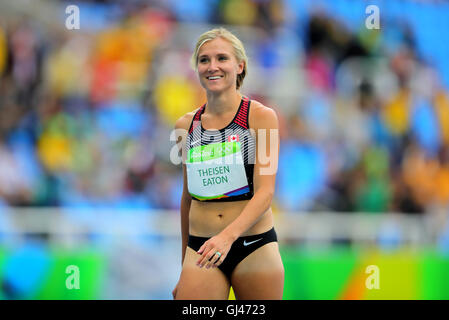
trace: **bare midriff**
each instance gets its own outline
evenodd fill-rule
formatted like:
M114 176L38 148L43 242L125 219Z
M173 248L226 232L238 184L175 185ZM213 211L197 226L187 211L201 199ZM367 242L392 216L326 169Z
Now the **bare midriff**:
M203 202L192 199L189 214L189 234L194 236L209 237L215 236L219 233L237 218L250 200L226 202ZM272 209L270 208L263 213L256 223L240 236L245 236L263 233L271 229L273 225Z

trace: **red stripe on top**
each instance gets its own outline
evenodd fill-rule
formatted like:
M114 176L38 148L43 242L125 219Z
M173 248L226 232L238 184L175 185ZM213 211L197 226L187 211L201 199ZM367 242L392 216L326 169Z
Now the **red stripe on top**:
M245 124L244 123L239 121L235 121L235 123L245 128L247 128Z
M248 112L249 100L246 96L245 98L244 96L242 106L239 111L239 112L235 118L234 123L235 123L245 128L246 129L248 129L248 124L246 123Z
M200 117L206 105L205 103L196 113L193 118L192 125L190 129L189 133L192 133L193 131L199 124Z
M245 118L238 118L234 120L239 121L241 121L239 122L245 123Z
M241 120L245 120L247 116L247 113L243 113L239 115L235 118L243 119Z

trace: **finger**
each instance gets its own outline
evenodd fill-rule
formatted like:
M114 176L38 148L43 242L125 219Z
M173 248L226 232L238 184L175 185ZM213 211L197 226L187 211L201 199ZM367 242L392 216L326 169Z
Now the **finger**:
M218 261L222 256L221 254L216 254L220 251L215 251L214 255L213 255L209 261L207 268L212 267L214 267Z
M208 250L209 245L209 241L207 241L203 243L203 244L197 252L197 254L200 254L201 256L197 262L197 265L201 264L200 263L204 258Z
M201 256L197 262L197 266L198 265L201 267L205 265L208 261L214 254L216 250L212 248L215 246L207 240L203 245L204 247L200 248L200 249L198 252L202 251Z
M198 260L197 261L197 265L200 265L204 258L206 253L207 253L206 247L207 249L207 245L206 243L196 252L201 255L200 256Z
M202 267L204 263L205 259L205 258L207 251L203 251L203 252L197 261L197 265L200 267Z
M213 255L210 262L212 268L218 261L221 257L221 256L215 253L214 256Z
M210 250L206 249L205 250L197 262L197 265L201 267L202 267L207 263L209 258L210 258L211 254L210 255Z
M203 267L209 263L209 261L213 255L214 255L216 250L210 250L206 253L207 252L203 253L203 258L200 263L200 267Z
M201 267L205 267L209 268L210 260L214 254L215 251L213 250L209 250L209 251L204 257L203 262L201 266Z
M197 252L198 254L202 254L203 250L206 248L207 244L207 242L205 242L200 248Z
M224 254L223 256L222 254L215 262L213 265L213 267L217 267L222 264L225 258Z
M208 248L211 248L215 246L214 239L215 238L210 238L209 240L205 241L198 251L196 252L199 254L204 254L204 251L207 251Z
M213 265L217 258L217 255L215 253L207 260L206 264L206 268L209 269Z

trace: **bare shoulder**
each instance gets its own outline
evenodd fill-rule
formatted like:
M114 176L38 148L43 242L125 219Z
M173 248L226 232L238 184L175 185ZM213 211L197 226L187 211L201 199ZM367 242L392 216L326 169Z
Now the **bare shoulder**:
M175 125L175 129L180 129L189 130L191 122L198 108L194 110L185 114L176 120Z
M278 117L275 111L271 108L264 105L256 100L251 100L251 105L249 117L249 123L250 127L255 129L262 128L278 128Z

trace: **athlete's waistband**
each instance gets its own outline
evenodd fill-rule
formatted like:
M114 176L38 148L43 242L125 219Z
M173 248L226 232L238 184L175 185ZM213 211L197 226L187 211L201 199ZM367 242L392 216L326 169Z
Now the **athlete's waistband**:
M277 240L277 235L274 227L271 228L271 229L265 232L258 234L250 235L246 236L242 236L236 239L234 243L238 241L244 241L249 242L262 238L270 238L270 240L278 241ZM212 237L209 237L195 236L189 234L189 238L194 239L198 241L206 241Z

